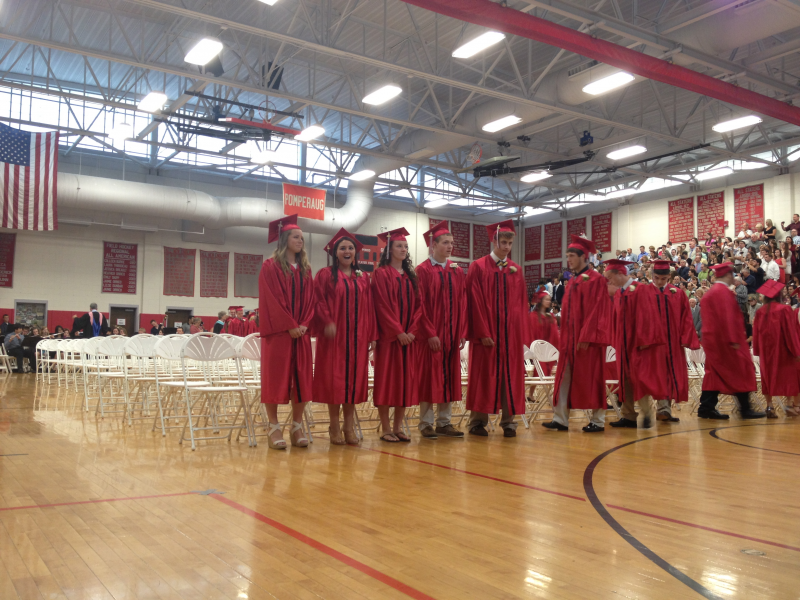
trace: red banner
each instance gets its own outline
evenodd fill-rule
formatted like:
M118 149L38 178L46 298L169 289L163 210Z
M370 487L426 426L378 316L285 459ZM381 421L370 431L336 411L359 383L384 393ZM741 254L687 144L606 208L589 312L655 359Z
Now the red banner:
M543 278L550 280L555 276L560 276L563 271L562 263L560 261L558 262L544 263Z
M526 265L524 268L524 275L527 287L528 299L532 295L541 279L542 268L541 264L536 264L532 265Z
M525 249L525 261L536 261L541 260L542 230L542 226L540 225L525 228L524 233Z
M358 258L359 269L366 272L372 272L377 269L380 261L380 257L384 249L386 244L375 235L368 235L356 234L357 240L364 246Z
M764 224L764 197L763 184L734 189L734 210L735 232L737 233L743 229L744 223L748 223L750 229L755 230L755 226L759 223Z
M228 298L228 276L229 252L217 252L200 250L200 297L207 297Z
M289 215L296 214L300 217L318 220L324 220L326 191L323 189L319 189L287 183L283 183L283 196L284 214Z
M451 259L460 258L470 259L470 224L450 220L449 225L450 231L453 236L453 250ZM429 218L429 229L443 220L441 219Z
M473 224L473 244L472 259L475 260L487 255L491 252L490 242L488 232L485 225Z
M109 242L104 242L104 248L101 292L106 293L114 293L135 294L137 290L137 267L138 245Z
M562 258L563 254L562 237L563 222L557 222L544 225L544 260L549 259Z
M591 238L600 253L611 251L612 223L612 213L605 213L591 216L592 222L592 233Z
M16 233L0 233L0 287L5 288L13 288L13 283L14 262Z
M196 249L189 249L164 247L164 269L163 294L173 296L194 296Z
M571 235L582 236L587 237L587 220L585 216L581 218L567 220L567 241L571 240Z
M264 261L263 256L257 255L234 253L234 293L235 297L257 298L259 296L258 281L261 267Z
M694 236L694 197L679 199L668 202L668 239L674 243L689 242Z
M704 239L706 235L709 231L716 236L724 232L724 191L697 196L697 233L699 238Z

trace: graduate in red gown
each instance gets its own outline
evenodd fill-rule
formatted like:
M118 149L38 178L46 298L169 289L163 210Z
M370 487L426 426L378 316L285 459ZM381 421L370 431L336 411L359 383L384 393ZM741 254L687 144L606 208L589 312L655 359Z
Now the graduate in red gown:
M240 337L245 337L247 334L249 328L247 320L244 315L244 306L236 306L236 319L238 322L237 332L236 335Z
M659 312L660 292L654 285L636 282L628 273L630 262L614 259L604 262L605 270L604 275L608 281L610 290L614 289L614 313L612 324L618 369L619 395L622 401L621 419L610 424L614 427L637 428L637 415L634 402L639 402L642 419L641 428L652 427L654 414L653 400L668 399L667 370L667 328Z
M239 322L236 317L237 306L229 306L228 310L229 314L228 318L225 323L225 333L232 335L239 335Z
M567 284L562 302L559 347L559 366L557 370L553 396L554 420L541 424L547 429L567 432L570 409L592 410L591 422L583 428L584 433L604 432L606 405L605 367L606 347L612 344L611 325L612 306L606 279L588 265L588 255L596 252L596 246L591 240L573 235L566 254L568 267L574 275Z
M761 389L767 403L766 416L770 418L778 418L772 402L772 396L782 396L787 398L786 412L788 416L799 416L794 406L800 397L800 331L794 311L788 306L780 303L780 295L785 285L776 281L769 280L756 291L764 297L763 307L756 312L753 325L753 355L760 357Z
M420 415L419 428L423 437L434 440L440 435L447 437L463 437L463 433L451 424L451 405L462 398L460 352L466 341L466 274L457 264L449 260L453 249L453 237L447 221L442 221L424 234L425 241L430 250L430 256L416 267L423 304L424 329L434 333L433 337L422 341L420 368ZM434 404L439 408L434 430Z
M698 417L708 419L728 419L729 415L718 413L717 406L719 393L735 395L739 404L740 416L744 419L763 418L766 414L753 411L749 402L749 393L757 389L755 375L755 370L746 335L744 323L733 286L733 265L728 262L710 267L714 271L715 281L703 296L701 304L701 338L706 357Z
M671 275L671 262L664 260L656 260L653 267L653 283L660 295L658 299L659 314L666 327L667 343L664 359L667 366L667 374L669 395L667 399L657 401L657 412L656 417L659 421L679 422L678 418L672 416L670 399L680 403L688 402L688 371L686 361L685 348L692 350L698 349L700 345L694 325L688 298L683 291L668 282Z
M557 349L559 344L559 329L557 319L548 311L552 305L552 298L545 290L534 293L532 299L535 305L534 310L529 313L529 320L531 341L541 340L549 343ZM543 362L541 365L546 376L550 375L555 364L554 362Z
M319 270L315 279L315 315L311 329L317 340L316 345L313 396L316 402L328 404L330 420L329 434L331 443L337 445L359 445L359 439L355 432L355 407L368 399L369 352L374 347L377 334L369 274L359 268L357 257L364 247L352 234L341 228L324 248L332 258L332 265ZM344 436L339 421L340 411L344 413Z
M487 227L492 245L492 252L472 263L468 271L466 284L468 304L469 373L467 395L467 407L470 411L469 434L486 437L489 414L502 413L501 424L505 437L516 437L516 415L525 413L525 390L524 345L530 341L528 315L527 287L521 267L509 258L515 238L515 229L512 221L508 220Z
M250 335L254 333L259 333L259 327L257 319L258 315L258 309L254 309L249 316L248 322L248 327L246 335Z
M262 343L261 375L262 381L261 401L265 404L270 426L268 440L270 448L282 449L286 447L277 413L277 405L292 403L293 424L290 435L292 445L305 448L309 443L302 429L302 419L305 403L312 401L312 357L310 336L308 329L314 314L314 288L312 274L305 250L303 233L297 225L297 215L291 215L269 223L269 243L279 241L272 257L263 263L259 278L259 308Z
M378 330L378 339L374 356L374 386L373 401L378 410L383 434L380 439L387 442L409 442L410 438L402 431L405 408L419 405L419 356L422 344L433 336L432 332L423 330L422 307L418 287L418 280L409 255L406 228L400 228L377 235L387 243L373 277L372 293ZM391 407L395 407L393 423L390 423L389 411Z

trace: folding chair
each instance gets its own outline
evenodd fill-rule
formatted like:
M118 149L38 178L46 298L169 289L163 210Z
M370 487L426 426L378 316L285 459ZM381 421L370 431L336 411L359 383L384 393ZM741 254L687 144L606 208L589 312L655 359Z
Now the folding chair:
M620 402L619 395L619 381L615 379L608 379L605 381L606 389L606 396L609 402L615 411L617 418L621 418ZM606 351L606 363L616 363L616 352L614 346L607 346Z
M126 356L125 347L129 338L117 335L103 338L93 338L99 340L94 349L94 357L97 367L98 389L98 403L95 412L100 414L101 418L105 417L106 413L122 413L124 418L129 414L127 376L126 371ZM103 390L107 383L109 395L104 399ZM115 384L119 389L115 392Z
M538 415L545 406L552 406L552 399L554 392L555 377L551 375L546 375L542 363L558 362L559 351L551 344L542 340L535 340L530 349L525 354L525 359L531 361L533 368L533 373L530 377L526 377L526 388L532 390L531 402L526 402L528 409L522 417L523 422L526 428L530 428L530 422L535 422Z

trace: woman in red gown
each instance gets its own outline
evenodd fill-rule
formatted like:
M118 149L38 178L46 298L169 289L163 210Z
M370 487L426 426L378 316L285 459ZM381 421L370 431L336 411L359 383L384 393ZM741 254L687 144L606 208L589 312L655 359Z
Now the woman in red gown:
M292 215L269 223L269 244L278 239L278 245L272 257L263 263L259 278L259 309L262 344L261 372L262 382L262 401L265 405L269 421L268 443L271 448L282 449L286 448L277 412L278 405L292 403L293 424L290 435L292 446L307 447L308 441L302 429L302 419L305 403L312 400L312 363L311 342L308 328L314 315L314 289L311 268L305 252L303 233L297 225L297 215Z
M321 269L315 277L315 314L311 330L317 341L316 345L313 393L315 401L328 404L330 419L330 443L337 445L359 445L359 439L355 432L354 416L356 405L368 400L369 354L377 337L369 274L360 270L356 259L364 246L351 234L342 228L328 244L325 249L333 260L332 266ZM344 415L344 437L339 423L340 406Z
M535 292L532 298L535 303L534 310L529 315L532 341L539 340L546 341L558 349L559 341L559 330L557 320L549 311L552 305L552 300L549 294L545 291ZM553 362L540 363L545 375L549 376L555 363Z
M414 340L418 336L427 343L427 337L421 331L422 306L419 295L416 274L408 251L407 232L403 227L377 236L387 243L373 278L372 291L378 330L378 339L375 352L374 403L378 410L383 434L380 439L387 442L409 442L410 438L401 430L406 407L418 406L418 365L421 343ZM393 424L389 423L389 410L391 406L395 408Z

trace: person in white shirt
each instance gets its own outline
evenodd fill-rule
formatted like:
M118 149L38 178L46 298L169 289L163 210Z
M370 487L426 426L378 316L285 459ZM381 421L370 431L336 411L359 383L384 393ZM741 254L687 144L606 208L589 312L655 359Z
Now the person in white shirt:
M762 267L765 273L766 279L778 281L780 277L780 268L769 251L764 251L762 254Z

